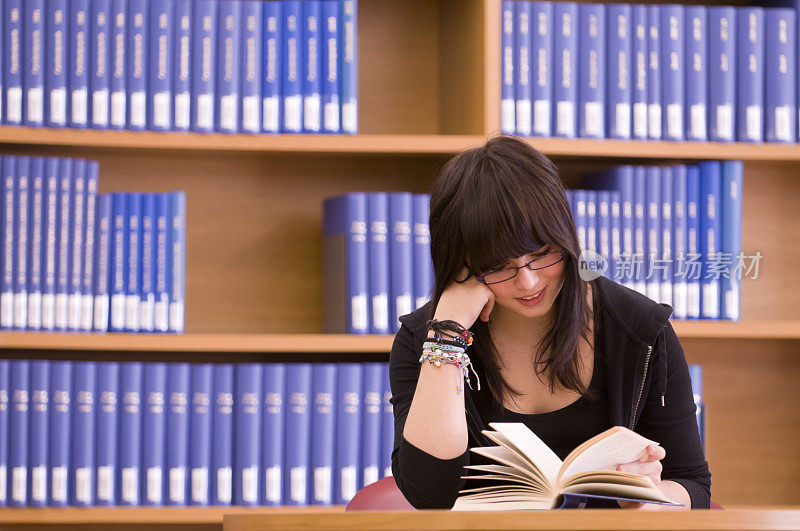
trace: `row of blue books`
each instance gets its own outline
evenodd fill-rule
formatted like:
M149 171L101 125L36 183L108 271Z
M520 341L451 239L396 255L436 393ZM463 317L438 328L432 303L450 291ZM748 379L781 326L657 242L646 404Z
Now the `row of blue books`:
M585 189L567 191L584 258L581 263L582 273L594 270L653 299L673 306L673 318L740 320L740 284L748 265L742 252L742 204L743 164L739 161L706 161L695 165L651 166L621 166L609 171L584 176L581 183Z
M346 504L359 488L391 473L390 455L393 445L394 425L386 363L244 363L238 364L16 360L0 360L0 505L24 506L163 505L267 505Z
M781 8L682 5L610 4L503 0L502 7L501 129L504 133L539 136L694 141L797 142L797 33L795 9Z
M326 199L324 203L323 235L325 331L330 333L385 334L398 331L400 324L398 318L425 304L431 298L433 285L433 269L431 260L429 225L430 197L425 194L375 192L371 193L353 193Z
M6 156L1 159L2 175L0 195L0 329L56 331L184 332L186 199L184 192L157 193L119 192L98 195L99 166L97 162L71 158Z
M357 0L47 0L0 0L3 74L2 85L6 125L166 131L184 131L238 133L357 133Z

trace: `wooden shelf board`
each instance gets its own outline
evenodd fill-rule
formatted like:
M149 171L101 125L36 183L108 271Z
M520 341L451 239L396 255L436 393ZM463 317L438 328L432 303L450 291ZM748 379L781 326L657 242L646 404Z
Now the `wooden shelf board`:
M800 321L747 321L737 322L693 320L674 320L672 322L677 334L680 339L696 338L701 339L705 338L712 339L800 339Z

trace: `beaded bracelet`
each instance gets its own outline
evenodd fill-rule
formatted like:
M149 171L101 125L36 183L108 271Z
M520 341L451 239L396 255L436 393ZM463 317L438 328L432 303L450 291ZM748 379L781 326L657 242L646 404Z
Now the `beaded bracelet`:
M445 339L457 342L461 346L465 348L469 347L473 341L473 333L465 328L459 323L455 321L449 320L440 321L433 319L426 322L426 329L434 331L435 339Z
M437 343L426 342L424 346L422 355L419 360L420 363L427 361L438 368L445 364L450 364L459 368L462 373L462 377L457 388L459 395L463 388L463 381L466 380L468 386L472 389L468 368L475 374L478 390L480 390L480 380L471 363L469 357L463 349L452 350L448 349L430 348Z

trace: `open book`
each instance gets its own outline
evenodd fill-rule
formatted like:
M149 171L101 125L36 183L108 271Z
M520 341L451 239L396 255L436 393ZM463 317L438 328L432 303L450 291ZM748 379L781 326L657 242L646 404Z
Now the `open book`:
M484 434L500 446L472 448L472 452L489 458L499 464L475 465L465 467L485 474L465 476L471 480L493 480L492 485L462 490L452 509L461 511L524 510L584 507L590 498L596 498L676 505L659 490L649 477L614 470L619 465L636 461L645 455L647 446L656 443L622 426L614 427L586 441L570 453L563 461L523 423L490 423L492 430L484 430Z

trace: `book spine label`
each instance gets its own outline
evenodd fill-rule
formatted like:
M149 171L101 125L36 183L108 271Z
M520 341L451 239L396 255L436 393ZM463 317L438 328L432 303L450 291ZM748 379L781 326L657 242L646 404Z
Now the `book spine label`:
M189 420L190 372L191 368L189 363L170 363L168 366L166 428L166 472L165 479L166 505L185 505L187 499L189 456Z
M84 238L82 278L81 282L80 327L81 331L91 331L93 326L94 300L93 294L94 288L94 274L95 262L94 258L96 243L95 244L97 213L97 192L99 173L99 163L95 161L89 161L86 166L85 234Z
M687 247L686 243L687 231L687 193L686 189L687 181L687 170L685 165L675 165L673 169L673 244L674 258L672 306L675 319L687 319L687 277L686 270Z
M766 82L765 105L766 126L765 136L766 142L776 142L793 143L797 141L796 83L797 79L796 52L796 32L795 11L791 9L771 9L765 9L765 78Z
M555 2L554 7L554 97L555 104L554 123L554 135L558 137L573 138L577 135L578 113L578 48L579 38L578 15L578 5L574 2Z
M36 127L44 125L44 94L45 60L45 0L29 0L25 3L24 16L24 37L23 50L25 54L24 61L23 81L24 93L24 122L26 126Z
M140 319L139 330L143 332L154 332L155 292L155 240L157 236L155 224L155 194L145 192L141 197L141 263L140 308L139 315Z
M516 134L515 86L515 54L516 50L515 45L516 36L515 27L516 2L509 0L503 0L501 4L501 63L502 67L501 78L501 103L500 108L501 132L505 134Z
M172 88L173 48L172 35L174 28L173 10L174 5L172 0L150 0L149 25L150 32L149 41L149 74L147 91L149 102L147 106L149 110L148 129L158 131L170 131L172 127Z
M163 333L169 331L169 277L168 273L169 251L169 232L168 228L170 204L169 194L164 193L156 195L156 212L155 223L156 227L155 250L156 255L154 272L155 280L154 331Z
M109 119L110 129L124 129L127 124L127 107L128 103L127 94L128 63L127 50L128 9L127 0L112 0L111 7L111 17L109 26L111 54L109 62L110 115Z
M165 363L153 362L144 364L143 397L142 456L142 505L161 505L165 502L163 490L166 446L166 419L167 367Z
M88 507L94 504L95 498L94 480L96 471L95 466L95 432L97 367L95 362L76 362L74 366L73 385L73 395L74 404L71 447L72 453L71 473L72 481L72 505Z
M367 194L368 206L369 242L368 246L369 268L370 310L371 316L370 333L377 334L386 334L390 333L389 300L389 263L389 237L388 233L389 221L389 213L388 194L383 192Z
M23 6L22 0L6 0L4 15L4 41L3 46L5 54L3 83L5 90L5 125L21 125L23 118Z
M135 506L140 505L140 477L142 450L142 426L143 390L144 374L142 362L126 362L121 365L120 372L119 446L119 456L118 497L120 505Z
M30 440L29 467L30 473L28 489L30 497L29 506L45 506L47 502L47 487L49 427L49 410L50 406L49 385L50 370L48 360L36 360L30 362L30 401L29 420Z
M283 501L284 427L286 397L285 390L285 381L286 367L284 363L265 363L263 370L263 393L264 397L262 441L270 441L270 444L262 444L262 468L264 475L263 504L273 506L282 505Z
M10 368L10 407L8 453L9 451L9 480L8 484L9 498L9 505L18 507L27 505L29 453L29 420L30 398L30 362L26 360L12 360Z
M736 24L739 30L738 35L738 45L735 51L738 62L736 72L736 95L738 100L736 104L737 124L737 137L738 141L757 142L763 142L764 136L764 84L765 80L764 31L764 9L759 7L741 7L736 10Z
M262 17L262 5L260 1L247 0L242 3L242 28L243 32L241 56L243 60L241 67L241 127L243 132L255 134L261 132L261 84L262 76L261 72L262 62L262 32L263 28Z
M13 256L14 266L14 328L20 330L27 329L27 292L28 260L29 200L30 157L20 156L17 160L15 179L14 252Z
M407 192L396 192L389 195L389 218L391 235L390 250L391 262L390 291L391 328L394 333L400 329L399 317L410 313L413 308L413 243L412 236L413 214L413 203L412 194Z
M341 4L340 16L342 45L340 70L342 103L341 114L341 121L342 131L346 134L357 134L358 130L358 31L357 14L358 4L357 0L340 0Z
M69 125L73 128L86 128L88 124L88 117L89 113L88 102L89 63L90 33L89 20L91 16L89 0L71 0L69 24L70 36L70 74L69 79L70 107L70 116Z
M109 287L110 295L110 307L109 330L113 332L121 332L125 330L126 316L126 300L128 239L127 206L127 194L123 192L114 192L112 196L112 205L110 233L110 257L109 261L110 275Z
M127 247L126 253L127 261L125 265L125 331L132 332L138 332L140 323L140 291L139 287L140 281L140 270L142 257L141 244L141 194L136 192L128 192L127 198L125 230L127 231L126 241Z
M698 164L700 179L699 189L700 195L698 204L699 210L699 247L703 263L700 285L701 293L700 297L701 305L700 317L706 319L720 319L720 278L711 272L717 267L721 260L720 252L721 234L721 187L722 183L721 164L717 161L705 161Z
M242 30L241 23L241 2L224 1L219 3L218 39L218 50L219 56L217 78L218 82L217 89L217 130L226 133L237 133L240 129L238 120L240 92L240 63Z
M107 129L109 125L110 95L110 85L109 64L111 47L109 42L111 19L111 5L110 0L93 0L91 11L91 36L90 59L91 127L101 129Z
M531 44L530 50L531 80L532 121L531 132L532 136L542 136L549 137L552 133L552 115L553 83L551 66L553 59L553 30L554 26L553 5L551 1L535 1L532 5L532 11L530 20Z
M279 133L281 128L281 94L282 72L282 30L283 24L281 10L281 2L275 1L268 1L263 3L263 11L262 90L262 131L268 133ZM336 123L340 120L337 111Z
M311 495L311 503L315 505L331 505L333 501L333 472L335 460L334 443L335 418L336 372L336 363L314 363L313 368L313 382L312 386L313 406L311 429L311 461L310 465Z
M310 450L311 421L312 365L308 363L292 363L287 366L286 383L286 394L287 404L285 434L285 463L286 471L284 487L284 503L288 505L308 505L308 474Z
M229 364L216 364L214 368L213 392L212 475L212 505L230 505L232 501L232 458L234 390L234 367Z
M303 124L302 115L302 69L303 45L301 29L302 25L302 2L295 0L288 0L282 3L282 78L283 116L282 133L301 133Z
M120 394L120 368L119 363L113 362L98 363L97 370L97 426L96 449L97 463L96 501L97 505L117 505L117 487L118 446L120 442L118 438L118 425L119 419L118 402Z
M321 6L319 0L310 0L302 3L303 45L303 52L301 64L303 65L303 133L319 133L321 129L322 116L321 112L322 72L321 23Z
M52 0L46 3L46 22L45 26L46 40L46 66L45 85L46 95L45 106L47 127L66 127L68 102L67 95L68 43L68 0Z
M737 267L742 253L742 205L743 163L739 161L722 161L722 214L721 235L722 239L721 250L723 254L721 261L726 269L721 279L721 318L729 320L738 321L741 316L741 296L740 292L741 278L741 270Z
M186 192L171 192L170 197L169 255L169 332L183 334L185 325L185 288L186 254Z
M144 130L147 125L147 89L148 65L149 27L148 21L149 9L149 0L128 0L127 41L127 92L128 96L127 121L127 128L133 130Z
M661 261L658 271L658 277L660 284L660 302L673 306L673 260L675 255L673 249L673 237L674 233L673 220L673 207L674 203L673 196L674 168L666 165L661 171L660 180L661 188L659 197L660 205L660 241L661 247L659 256Z
M727 6L710 6L708 10L708 69L709 123L709 140L731 142L735 140L736 114L736 13L735 8Z
M393 406L391 402L392 395L389 374L389 368L388 363L382 363L382 369L383 391L382 399L381 428L381 463L382 477L392 476L391 456L394 445L394 421Z
M708 43L707 16L707 10L705 6L685 6L685 75L686 79L685 88L686 107L685 112L685 129L686 139L692 141L704 141L708 139L707 131L708 71L708 60L707 47Z
M192 0L174 0L174 31L173 40L174 56L173 89L174 104L173 131L189 131L191 126L191 107L192 43Z
M68 329L72 331L80 330L81 324L81 316L82 294L84 246L86 206L87 193L86 188L86 161L82 159L75 159L73 167L74 172L73 191L73 210L70 216L70 258L71 262L68 291Z
M516 2L514 8L514 22L516 31L514 48L514 86L515 100L516 134L523 136L530 136L532 123L531 110L531 78L532 72L531 61L531 29L532 7L529 2Z
M661 70L662 76L663 136L665 140L680 141L684 140L684 75L685 67L684 10L683 6L668 4L661 7L661 21L662 65Z
M361 430L363 375L363 365L359 363L339 363L338 368L337 390L335 400L337 405L336 466L334 483L335 487L334 504L347 504L358 490L360 483L359 479L360 457L359 453Z
M191 367L190 416L189 424L190 428L189 447L189 504L203 506L209 505L211 458L211 409L213 366L208 363L193 363Z
M217 0L195 0L193 8L192 49L192 129L197 132L213 132L215 125L216 48L218 9Z
M426 194L413 194L413 233L414 237L413 250L413 258L414 262L413 275L414 308L419 308L428 302L432 298L433 282L433 270L431 257L429 221L430 211L430 196Z
M652 140L660 140L662 136L662 96L661 49L661 17L660 13L661 7L657 5L647 5L647 16L648 74L648 80L651 81L647 84L648 98L648 138Z
M341 132L340 121L341 106L340 101L339 51L340 42L339 19L338 3L334 0L322 0L321 5L321 37L322 63L321 67L322 75L322 108L323 132L333 134Z
M700 252L699 216L700 212L699 207L700 194L699 185L699 170L697 166L687 166L686 203L686 241L687 263L691 260L702 266L702 257ZM698 319L700 315L700 272L692 271L687 268L687 309L686 317L690 319Z
M31 162L30 187L30 201L29 206L30 224L28 254L28 272L27 291L28 295L27 308L27 327L31 330L40 330L42 326L41 310L43 258L44 252L44 210L45 188L44 159L40 157L34 157Z
M647 20L647 7L643 4L631 5L632 28L632 138L643 140L648 138L648 111L647 102L648 92L647 88L648 80L648 70L647 31L648 27Z
M262 413L261 409L262 381L263 374L261 365L257 363L243 363L236 366L236 394L234 399L235 409L234 424L236 428L235 473L234 491L236 505L255 506L259 504L260 454L261 428Z
M633 63L631 59L632 25L631 6L624 4L614 4L608 6L608 27L607 31L608 47L608 83L607 88L608 104L607 109L609 138L631 139L631 93L632 69Z
M579 12L580 16L580 35L579 48L581 56L585 59L579 61L579 136L589 138L601 138L605 137L606 67L606 9L604 5L598 4L581 4Z
M109 330L110 304L110 298L109 281L113 263L111 259L112 237L114 233L112 229L113 218L112 213L112 195L104 194L97 197L96 236L95 263L93 285L93 316L92 325L94 331L103 332Z
M0 329L11 329L14 325L14 225L16 156L3 156L2 161L2 248L2 276L0 284Z
M361 439L360 474L361 480L358 488L375 483L380 478L381 424L381 416L383 385L383 378L382 363L372 362L363 364L363 403Z
M69 502L70 454L72 402L72 362L66 361L50 361L50 397L51 403L49 425L50 438L49 443L49 472L48 503L52 506L66 506Z

